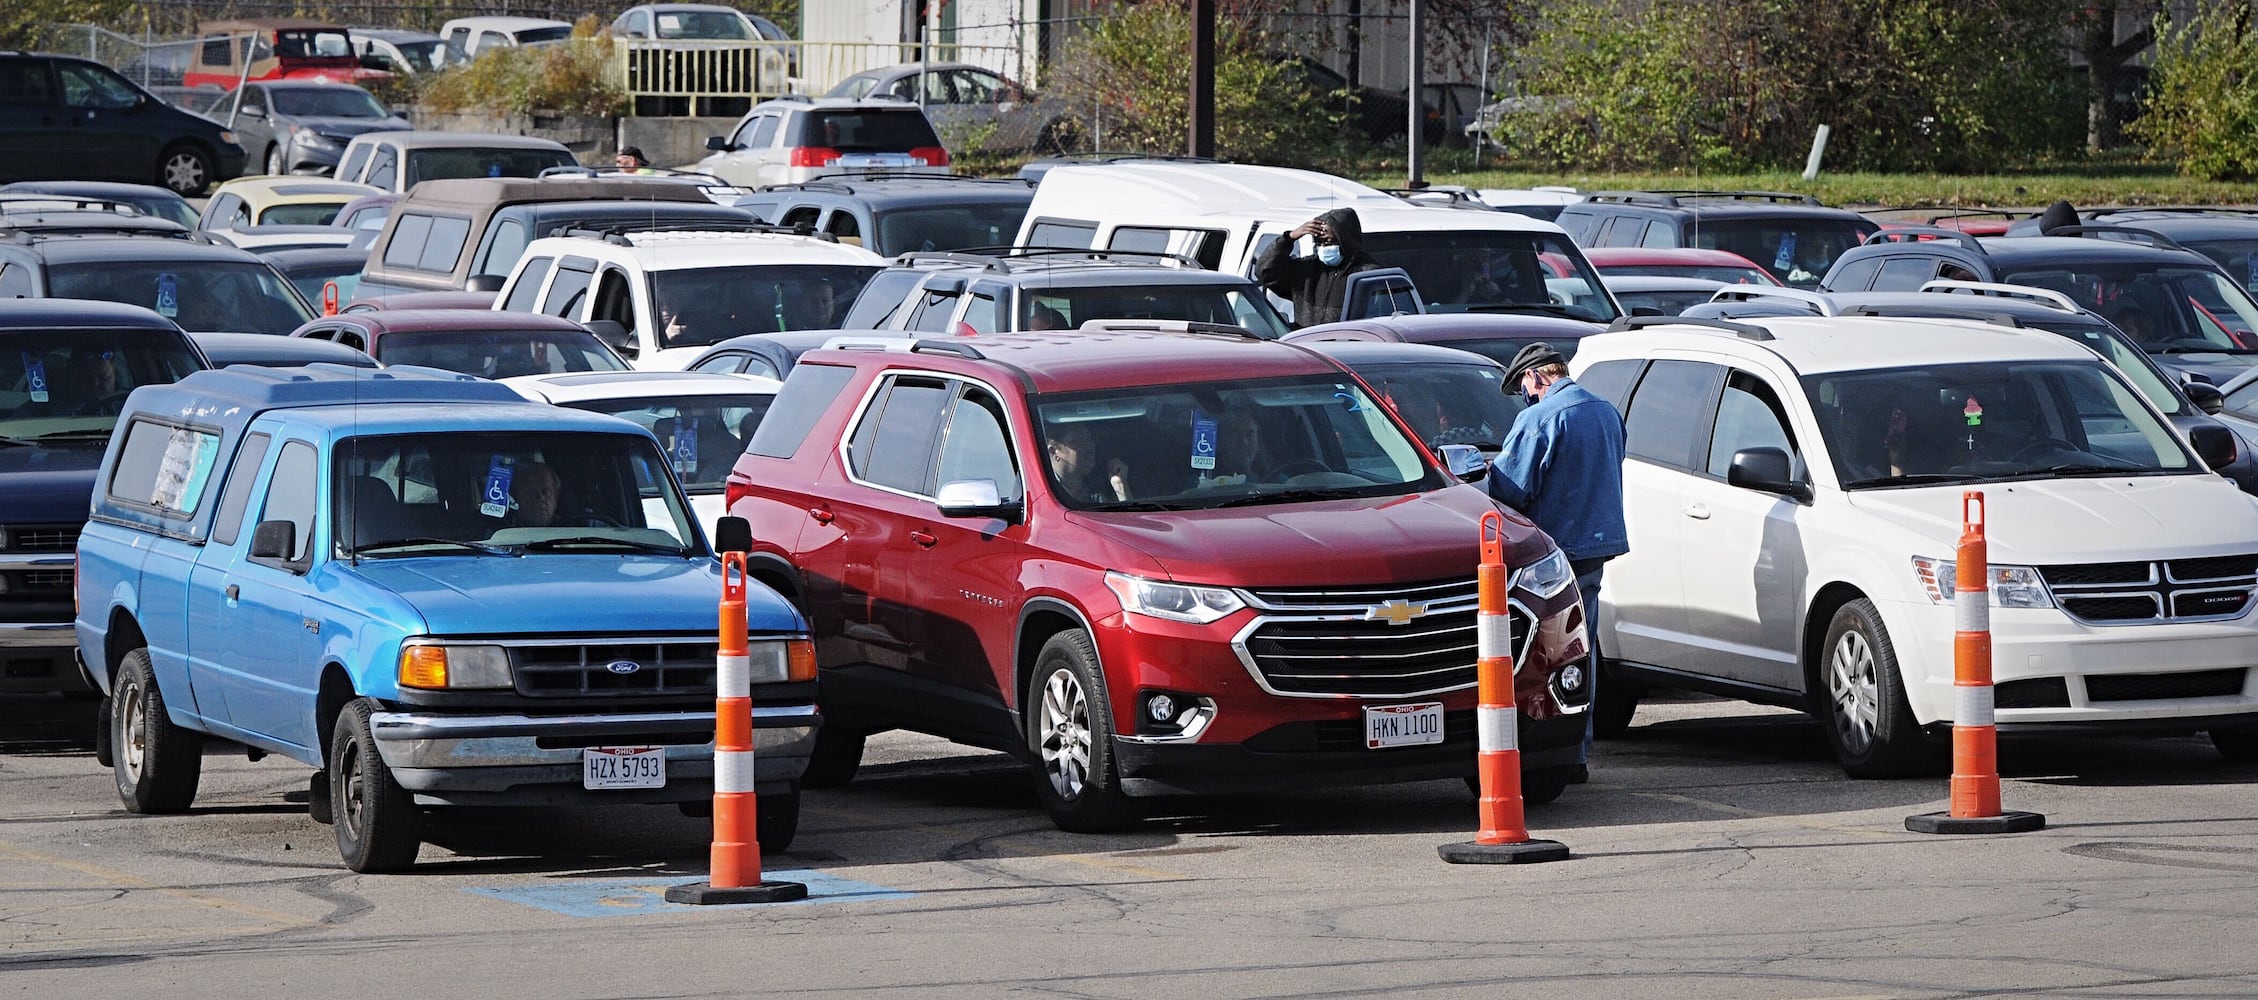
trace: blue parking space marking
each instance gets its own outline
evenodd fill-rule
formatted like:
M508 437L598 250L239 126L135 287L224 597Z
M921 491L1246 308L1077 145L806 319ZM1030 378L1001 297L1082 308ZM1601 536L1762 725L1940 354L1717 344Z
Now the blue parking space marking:
M579 918L595 918L830 903L881 901L911 898L917 894L810 870L763 872L766 880L799 882L808 886L808 898L787 903L698 906L668 903L663 896L670 886L704 881L696 877L576 881L507 887L472 887L463 891Z

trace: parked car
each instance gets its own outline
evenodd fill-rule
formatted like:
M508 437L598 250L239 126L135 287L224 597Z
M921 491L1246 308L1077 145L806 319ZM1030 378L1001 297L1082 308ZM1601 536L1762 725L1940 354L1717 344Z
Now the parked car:
M845 101L828 99L784 98L755 104L728 134L708 139L709 155L697 162L696 169L745 187L810 181L821 177L873 173L947 173L952 159L920 108L891 101Z
M803 331L750 334L720 341L708 347L685 366L686 371L757 376L781 380L786 377L800 356L841 337L872 338L892 336L912 339L916 334L911 331L860 330L811 330Z
M2258 755L2258 697L2245 683L2258 641L2258 506L2211 470L2232 457L2232 433L2210 426L2182 439L2113 366L2056 334L1951 320L1795 317L1733 321L1644 320L1586 342L1569 368L1579 383L1624 411L1629 457L1624 470L1631 552L1611 562L1599 605L1601 727L1627 723L1643 684L1684 687L1810 711L1821 719L1839 762L1856 778L1924 773L1943 763L1936 737L1955 719L1953 566L1968 491L1980 491L1990 558L1990 635L1997 723L2003 731L2208 731L2222 754L2243 761Z
M241 230L256 226L290 225L297 226L330 226L344 205L378 191L370 186L310 178L255 176L228 181L215 190L208 201L199 228L206 230Z
M1019 232L1035 186L1016 179L990 179L951 175L881 175L768 186L739 198L734 204L772 222L822 232L889 257L912 252L949 251L1010 245Z
M1473 774L1473 578L1477 520L1497 509L1482 490L1450 476L1349 372L1313 352L1244 335L1093 331L878 342L810 353L795 368L727 483L730 512L751 522L751 573L805 610L817 642L825 720L806 781L813 786L850 780L868 734L900 727L1013 754L1028 763L1040 802L1062 830L1107 830L1133 819L1137 798L1183 792L1301 789L1322 783L1465 777ZM1525 798L1546 802L1564 789L1583 729L1582 612L1564 557L1529 522L1509 514L1505 527L1515 583L1519 737ZM1416 738L1372 721L1419 714ZM1463 445L1454 462L1477 476L1488 468Z
M275 251L262 254L269 264L295 287L301 296L318 308L327 308L327 286L336 286L336 305L340 309L353 300L361 272L368 259L368 251L346 248L311 248Z
M252 163L262 164L266 175L329 174L335 170L347 145L358 135L379 131L406 131L413 127L404 116L388 109L366 90L350 84L289 80L244 84L216 112L236 132Z
M1061 102L1040 100L1020 83L989 68L964 62L909 63L875 68L847 76L822 96L832 99L861 101L890 99L919 105L936 130L959 142L985 129L984 148L1004 150L1025 150L1038 154L1064 152L1073 141L1068 110Z
M396 75L409 75L440 72L469 61L469 54L460 47L435 34L411 30L362 28L355 30L353 36L364 64L373 64Z
M252 18L200 22L196 28L200 39L195 60L182 77L183 86L232 89L244 82L277 80L296 80L344 83L370 82L389 78L391 73L363 65L349 29L333 22L303 18Z
M189 331L224 331L282 334L313 317L313 310L288 282L262 259L246 251L212 242L175 237L77 232L34 233L17 230L13 239L0 241L0 297L86 299L147 307Z
M2086 210L2081 224L2117 227L2155 234L2212 259L2230 276L2241 282L2246 290L2258 295L2258 213L2230 208L2206 207L2146 207ZM2042 235L2037 218L2020 220L2005 230L2004 235L2019 236Z
M1031 249L978 253L906 253L872 278L838 325L843 328L977 334L1013 331L1076 329L1094 320L1169 320L1240 327L1263 339L1280 337L1289 329L1261 289L1249 279L1200 268L1193 262L1163 254Z
M711 534L726 513L723 492L724 482L773 401L780 383L772 378L687 372L606 372L517 376L503 381L528 399L626 418L653 432L690 502L695 519Z
M712 343L749 332L836 329L848 306L885 262L869 251L840 244L828 237L773 231L683 231L549 237L529 243L493 306L499 314L539 313L578 321L644 371L680 370Z
M440 32L448 42L461 49L467 56L475 57L482 52L497 48L555 44L568 40L572 33L572 24L565 21L539 18L508 16L474 16L450 19L442 24Z
M523 804L706 803L713 793L714 618L723 575L649 432L619 419L529 403L503 385L439 373L319 367L202 372L171 390L142 390L121 420L79 554L76 631L82 655L111 702L109 738L119 799L133 813L177 813L194 803L204 744L234 743L315 768L308 811L316 822L333 822L340 856L356 872L405 870L419 851L424 808ZM760 717L756 723L762 847L781 850L797 829L797 782L818 719L803 621L774 593L748 587L745 604Z
M1728 283L1744 283L1778 286L1783 284L1768 271L1738 254L1729 251L1689 247L1667 248L1630 247L1596 247L1585 250L1586 258L1603 279L1616 276L1644 275L1695 278Z
M98 466L127 394L137 386L177 380L210 364L174 323L143 308L95 302L0 299L0 439L8 446L0 449L0 647L6 650L6 670L0 673L0 692L96 692L94 683L75 666L70 597L76 542L86 518Z
M624 371L628 365L580 325L551 317L466 309L424 309L346 313L318 318L292 332L293 337L332 342L366 353L386 366L411 365L494 379L556 373Z
M353 231L326 225L293 225L275 224L209 231L204 234L218 242L263 254L286 250L332 248L367 248L375 234L365 231Z
M1380 397L1430 450L1439 454L1444 445L1473 445L1489 455L1496 454L1516 415L1527 406L1516 385L1508 383L1504 366L1498 361L1464 350L1414 343L1320 340L1306 341L1289 338L1351 369Z
M10 154L0 158L0 181L110 181L155 183L179 195L197 195L212 183L241 174L245 156L235 134L215 121L167 105L105 66L88 59L38 53L0 52L0 75L17 94L0 103L0 133Z
M166 188L153 185L111 182L54 180L50 181L20 181L0 186L0 195L23 194L54 194L108 200L130 205L145 214L169 221L191 230L199 227L200 215L199 210L180 195Z
M1564 208L1557 221L1584 247L1696 247L1728 250L1766 268L1775 278L1794 287L1815 288L1837 258L1880 227L1870 219L1851 211L1827 207L1811 196L1770 192L1639 191L1591 193L1582 203Z
M358 298L340 310L345 313L354 313L419 309L445 309L484 310L491 309L497 297L495 293L482 291L437 291L393 294L377 298Z
M1605 331L1597 324L1554 317L1468 313L1373 317L1307 327L1286 335L1288 341L1313 346L1318 342L1357 341L1426 344L1476 353L1500 364L1510 364L1518 352L1531 343L1547 343L1571 360L1583 338Z
M1729 286L1723 282L1699 278L1630 275L1602 276L1602 282L1618 303L1634 315L1678 315L1688 307L1709 301L1716 291Z
M214 369L236 365L251 365L267 367L294 367L319 363L361 368L379 368L378 362L364 353L342 345L315 339L254 334L206 332L188 335Z
M0 193L0 236L102 235L111 236L139 235L188 239L195 238L193 233L173 222L143 214L130 205L105 199L26 193Z
M344 204L332 220L332 225L355 230L381 230L393 204L401 196L391 192L384 192L379 189L380 193L367 195Z
M1939 212L1932 209L1885 209L1867 209L1863 213L1874 219L1885 230L1912 226L1949 229L1973 236L1989 236L2006 235L2016 220L2028 214L1994 209L1958 209Z
M536 137L412 130L371 132L354 137L346 146L333 176L338 180L356 182L403 194L423 181L460 178L535 178L548 168L578 164L570 150L557 141Z
M2246 457L2258 454L2258 370L2238 376L2222 388L2222 408L2216 415L2236 432L2240 440L2240 450Z

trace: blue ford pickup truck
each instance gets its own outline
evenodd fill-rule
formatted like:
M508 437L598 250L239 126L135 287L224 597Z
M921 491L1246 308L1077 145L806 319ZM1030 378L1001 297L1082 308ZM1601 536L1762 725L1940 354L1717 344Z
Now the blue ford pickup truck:
M0 691L90 693L93 685L74 666L71 597L73 551L87 513L97 468L128 391L140 385L173 382L209 364L175 323L148 309L111 303L56 299L0 299Z
M184 811L195 797L203 743L219 739L314 766L310 813L333 826L341 855L356 872L399 870L414 863L423 807L611 802L679 803L689 813L710 800L720 569L654 437L625 419L529 403L499 383L427 369L231 368L133 392L100 467L90 520L80 539L76 631L82 655L110 701L109 747L119 797L132 812ZM817 725L813 655L801 617L775 593L754 585L747 593L762 847L779 851L797 828L798 784Z

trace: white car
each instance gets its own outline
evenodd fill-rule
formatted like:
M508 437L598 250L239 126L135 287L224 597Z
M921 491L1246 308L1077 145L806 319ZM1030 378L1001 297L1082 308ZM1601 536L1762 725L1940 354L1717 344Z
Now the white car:
M1629 456L1622 469L1630 552L1608 563L1599 600L1601 732L1626 724L1643 686L1684 687L1807 710L1825 721L1838 759L1854 777L1916 774L1942 761L1935 742L1955 716L1953 570L1965 491L1983 491L1989 549L1996 718L2001 731L2097 728L2209 734L2221 753L2239 761L2258 755L2258 503L2211 470L2232 459L2232 432L2207 426L2182 437L2116 369L2073 341L2046 332L1960 320L1818 317L1730 321L1648 320L1583 340L1570 366L1576 382L1624 410Z
M565 21L528 17L488 15L458 18L447 21L441 27L440 35L472 58L482 51L494 48L560 43L571 38L573 25Z
M493 309L542 313L579 321L643 371L680 371L716 342L749 333L835 329L869 278L883 267L884 259L863 248L842 244L827 234L807 235L753 226L749 231L672 231L552 236L530 242L505 281Z
M694 372L584 372L511 377L501 381L529 399L626 418L653 431L710 539L725 509L725 480L782 384L774 378Z
M825 177L878 173L949 173L951 158L923 110L918 105L895 101L864 101L795 97L758 103L724 136L711 136L706 144L710 154L693 165L696 170L749 189L771 184L803 183Z

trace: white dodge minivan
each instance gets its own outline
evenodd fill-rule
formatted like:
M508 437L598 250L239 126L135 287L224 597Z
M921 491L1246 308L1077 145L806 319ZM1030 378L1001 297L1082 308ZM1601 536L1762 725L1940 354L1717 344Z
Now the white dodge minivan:
M1716 321L1641 318L1584 340L1571 366L1575 380L1624 411L1627 433L1624 488L1631 552L1609 563L1600 599L1600 732L1621 731L1645 686L1689 688L1806 710L1826 721L1845 771L1860 778L1920 773L1942 760L1936 745L1954 715L1953 570L1966 492L1982 491L1988 516L1996 717L2001 731L2094 727L2208 733L2221 754L2240 761L2258 753L2258 502L2210 470L2233 459L2232 434L2181 437L2114 368L2078 344L2043 332L1970 321L1817 317Z

